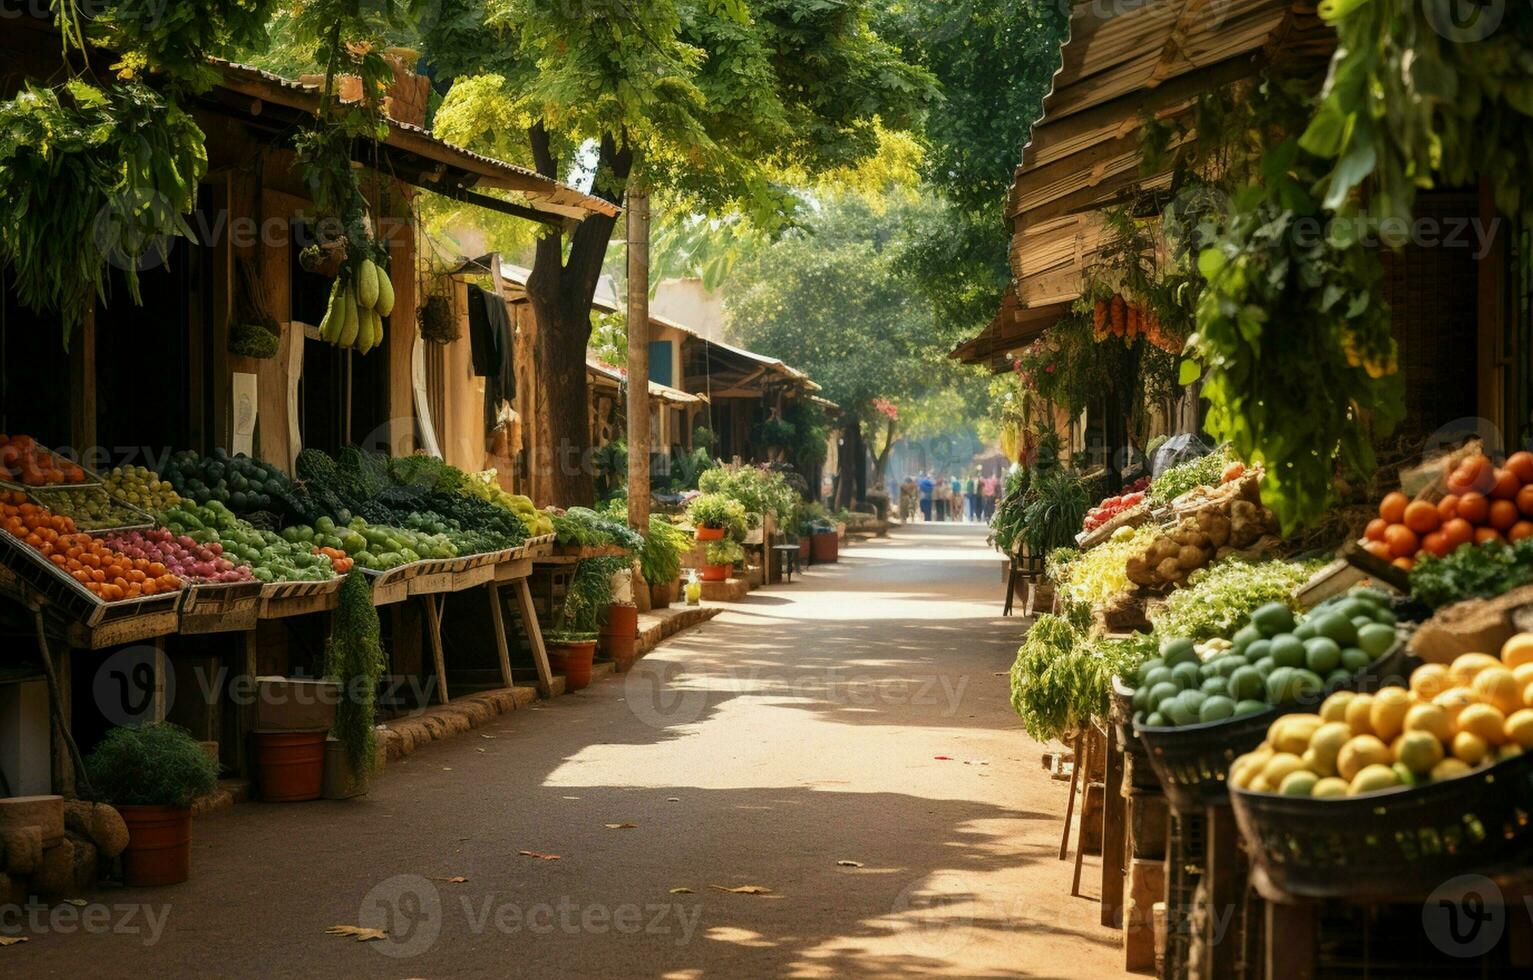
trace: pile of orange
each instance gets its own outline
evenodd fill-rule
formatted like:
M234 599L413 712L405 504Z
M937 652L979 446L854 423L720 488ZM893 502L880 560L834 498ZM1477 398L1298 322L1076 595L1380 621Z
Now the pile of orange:
M312 549L312 553L318 555L324 555L330 558L334 572L339 575L345 575L351 570L355 560L342 550L328 547L317 547Z
M1435 503L1423 500L1411 500L1399 491L1386 495L1379 506L1379 516L1367 527L1365 547L1373 554L1409 571L1421 551L1441 557L1468 543L1482 543L1489 540L1516 541L1533 535L1533 453L1519 451L1508 458L1503 467L1496 467L1489 458L1479 454L1466 458L1447 476L1448 493Z
M184 583L161 563L127 557L88 534L79 532L71 519L29 501L20 492L0 492L0 527L38 552L101 599L108 602L139 598L179 590Z
M38 446L33 438L27 435L10 436L0 433L0 477L30 486L46 486L83 483L87 476L79 466L59 459L42 447Z

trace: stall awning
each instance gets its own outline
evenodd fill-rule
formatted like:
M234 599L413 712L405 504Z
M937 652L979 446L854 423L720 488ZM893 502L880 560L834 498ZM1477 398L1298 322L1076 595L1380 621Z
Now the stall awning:
M671 405L688 405L705 403L707 398L652 381L648 384L651 398ZM587 360L587 375L597 384L604 384L619 391L627 382L627 371L593 360Z
M500 161L440 140L424 128L386 118L389 136L379 149L378 168L386 174L449 197L547 223L581 220L593 214L616 216L621 210L617 205L585 193L526 168ZM224 77L204 100L225 109L236 109L247 124L291 128L318 111L321 101L321 87L289 79L248 65L213 58ZM516 194L519 202L484 195L486 189ZM361 163L373 166L370 149Z
M1105 234L1094 211L1137 193L1169 187L1171 174L1141 172L1140 137L1144 117L1172 118L1185 115L1200 95L1226 87L1274 64L1322 63L1334 46L1334 33L1315 16L1313 4L1288 0L1130 0L1120 4L1078 3L1072 12L1069 35L1040 120L1035 125L1007 203L1006 215L1013 228L1012 268L1024 306L1076 298L1080 276Z
M1009 367L1005 355L1027 346L1069 310L1070 303L1064 302L1028 308L1022 306L1015 289L1008 289L1003 299L1001 309L987 327L979 334L955 348L949 356L966 364L987 365L999 370Z

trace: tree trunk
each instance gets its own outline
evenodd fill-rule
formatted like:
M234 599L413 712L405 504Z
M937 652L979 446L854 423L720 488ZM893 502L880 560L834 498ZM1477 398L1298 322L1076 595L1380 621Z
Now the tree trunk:
M649 195L641 180L630 194L627 243L628 253L628 400L628 514L630 525L642 533L647 533L650 513L650 452L649 346L650 224Z
M536 360L538 382L544 389L546 409L539 420L540 445L546 448L547 456L531 465L547 468L545 479L535 479L533 484L546 487L549 499L536 501L541 505L592 505L595 493L585 358L591 331L590 312L616 218L593 214L577 225L566 256L560 235L548 234L539 240L526 290L539 327ZM603 136L591 194L613 203L622 204L632 162L632 151L610 136ZM538 172L555 180L560 176L558 159L551 152L549 136L539 123L528 131Z
M875 458L873 486L878 487L885 487L888 463L896 437L897 422L893 419L886 419L885 436L883 447Z

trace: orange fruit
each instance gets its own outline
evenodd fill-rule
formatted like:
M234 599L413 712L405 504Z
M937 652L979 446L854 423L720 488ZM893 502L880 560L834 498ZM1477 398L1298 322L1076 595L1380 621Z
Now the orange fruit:
M1435 531L1424 536L1422 540L1422 549L1427 552L1437 557L1445 557L1452 549L1449 540L1443 532ZM1529 534L1533 534L1533 523L1523 522L1517 526L1527 525Z
M1379 516L1389 524L1398 524L1402 522L1407 507L1410 502L1404 493L1395 491L1388 494L1382 499L1379 509Z
M1364 547L1369 553L1382 560L1387 561L1393 560L1389 547L1385 542L1369 540L1365 543Z
M1490 508L1490 501L1484 494L1471 491L1460 496L1457 509L1457 516L1463 518L1473 525L1482 525L1487 519Z
M1438 509L1443 521L1445 522L1456 517L1459 500L1459 496L1450 493L1442 498L1438 503Z
M1515 501L1518 507L1519 511L1528 516L1533 516L1533 485L1524 485L1519 491Z
M1505 469L1494 470L1495 482L1490 491L1490 496L1495 499L1514 500L1521 488L1522 482L1513 473Z
M1406 558L1414 556L1420 547L1419 539L1414 531L1402 524L1392 524L1386 529L1385 541L1393 558Z
M1414 557L1406 556L1403 556L1392 559L1391 564L1404 571L1409 572L1413 570L1415 562Z
M1501 531L1507 531L1518 521L1520 514L1515 504L1509 499L1496 499L1490 503L1488 518L1489 525Z
M1533 535L1533 521L1524 520L1520 520L1513 525L1507 532L1507 539L1514 542Z
M1375 518L1368 523L1365 533L1365 538L1370 541L1383 541L1386 529L1390 525L1382 518Z
M1437 530L1443 520L1436 506L1420 500L1409 503L1404 511L1403 522L1409 529L1419 535L1427 534Z
M1492 527L1481 527L1476 529L1474 538L1475 544L1483 544L1490 541L1499 541L1504 540L1502 535L1499 531Z

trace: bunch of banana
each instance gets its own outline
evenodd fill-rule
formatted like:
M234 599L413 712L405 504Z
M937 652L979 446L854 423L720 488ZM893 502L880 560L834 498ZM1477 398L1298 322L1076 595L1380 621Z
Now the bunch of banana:
M368 259L363 259L350 282L345 284L338 277L333 287L327 310L320 326L321 337L326 341L365 354L382 343L384 335L383 318L391 315L395 302L395 294L387 272Z

